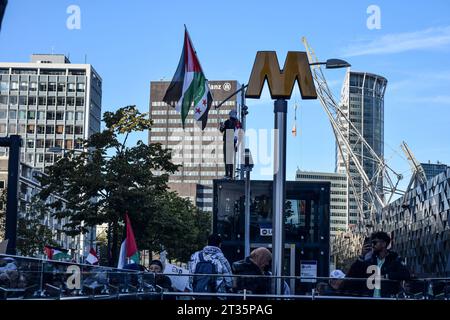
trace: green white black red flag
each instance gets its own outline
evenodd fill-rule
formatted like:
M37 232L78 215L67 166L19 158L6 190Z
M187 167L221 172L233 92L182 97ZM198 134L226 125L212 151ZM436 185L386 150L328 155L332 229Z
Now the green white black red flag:
M184 43L182 52L178 66L173 78L164 96L163 101L170 105L175 107L177 111L181 114L182 126L185 127L185 121L191 107L193 107L194 115L195 120L202 122L202 130L206 127L207 123L208 115L213 99L208 84L189 36L187 30L185 30Z

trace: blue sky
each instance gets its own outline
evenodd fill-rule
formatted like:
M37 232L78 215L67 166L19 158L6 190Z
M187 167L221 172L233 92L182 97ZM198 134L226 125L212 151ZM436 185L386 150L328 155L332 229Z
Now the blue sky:
M83 63L86 56L103 78L103 110L114 110L121 106L135 104L143 111L148 111L150 81L163 79L170 80L178 63L183 37L183 24L187 25L204 71L209 79L235 79L243 83L247 82L257 50L276 50L281 64L288 50L304 50L300 37L306 36L320 59L344 58L350 62L353 70L372 72L386 77L389 81L385 98L385 156L389 164L408 179L409 167L399 147L404 139L420 161L439 161L450 164L449 130L450 126L450 14L450 2L444 0L431 2L369 1L357 0L341 2L323 1L176 1L50 0L33 1L15 0L9 3L0 36L0 61L28 61L31 53L68 53L72 62ZM300 134L295 138L288 134L287 178L293 180L297 166L305 170L334 171L334 138L326 116L318 101L300 101L297 87L290 102L288 118L288 130L293 126L293 105L296 100L299 105L297 126ZM248 127L258 129L273 129L273 106L266 92L261 100L247 101L250 108ZM81 8L81 30L70 30L66 27L67 7L75 4ZM367 29L366 22L370 15L366 11L370 5L378 5L381 13L381 29ZM335 94L339 95L345 70L328 70L325 74ZM255 172L255 178L269 179L257 165ZM138 137L147 142L147 133Z

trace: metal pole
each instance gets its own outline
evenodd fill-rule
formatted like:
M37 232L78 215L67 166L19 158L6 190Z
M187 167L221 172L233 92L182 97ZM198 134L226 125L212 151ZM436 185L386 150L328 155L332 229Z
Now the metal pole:
M15 255L16 251L17 226L18 206L18 190L19 172L20 158L21 136L17 135L12 135L8 138L4 138L1 142L1 146L9 146L8 172L7 195L5 237L8 241L6 253L8 254Z
M273 215L272 238L272 252L273 256L272 263L272 269L274 276L278 277L282 276L284 256L284 247L283 243L284 237L284 207L286 194L285 193L286 169L286 138L287 106L287 101L283 99L279 99L274 102L275 123L274 126L275 130L274 153L274 167L273 190ZM276 294L282 294L282 278L276 278Z
M246 167L245 188L245 257L248 257L250 254L250 168Z
M241 87L241 118L242 129L245 133L246 127L246 117L245 112L242 111L242 110L245 106L245 86L243 83ZM245 150L245 145L242 145L246 142L244 137L244 141L241 142L240 149L240 176L240 180L244 180L244 165L243 160L244 156L242 151Z

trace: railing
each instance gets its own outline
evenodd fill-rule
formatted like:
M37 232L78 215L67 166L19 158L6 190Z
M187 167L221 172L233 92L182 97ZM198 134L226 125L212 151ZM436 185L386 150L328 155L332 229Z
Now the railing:
M181 289L190 287L191 274L162 274L82 264L7 255L0 255L0 299L17 300L29 299L50 300L101 300L124 299L159 300L205 300L209 299L230 300L312 300L347 299L420 300L427 299L450 300L450 278L425 278L399 282L379 278L382 297L374 298L373 291L369 287L374 285L368 279L350 278L339 279L324 277L313 277L285 276L233 275L227 276L228 283L234 283L231 287L224 287L224 276L215 274L209 276L215 277L220 289L218 293L201 293ZM283 295L272 294L273 283L276 278L282 278L288 291ZM164 282L164 277L169 277L173 285L182 290L175 290L170 283ZM384 289L391 287L389 293Z

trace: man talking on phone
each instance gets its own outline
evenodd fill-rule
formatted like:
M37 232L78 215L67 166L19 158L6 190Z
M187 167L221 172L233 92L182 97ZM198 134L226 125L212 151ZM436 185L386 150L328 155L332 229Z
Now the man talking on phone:
M373 275L373 270L377 270L376 274L380 275L379 285L374 288L369 288L366 281L360 281L351 283L351 288L356 293L363 295L368 295L374 297L390 297L399 293L400 289L400 281L406 280L410 280L410 273L406 266L402 263L401 257L395 252L388 249L391 239L386 232L379 231L372 234L370 238L365 239L361 253L357 260L352 264L346 278L367 278Z

